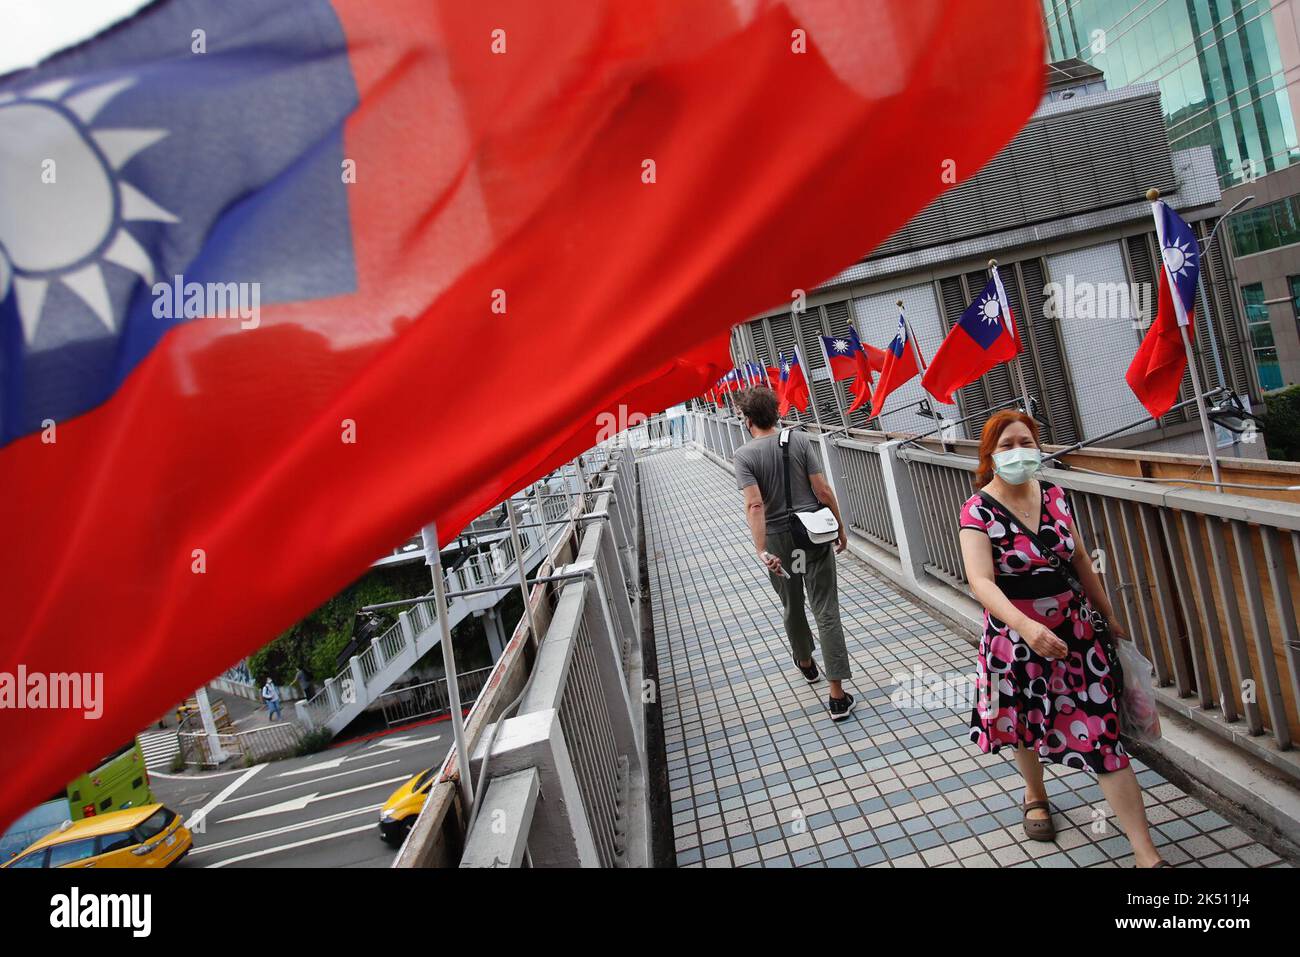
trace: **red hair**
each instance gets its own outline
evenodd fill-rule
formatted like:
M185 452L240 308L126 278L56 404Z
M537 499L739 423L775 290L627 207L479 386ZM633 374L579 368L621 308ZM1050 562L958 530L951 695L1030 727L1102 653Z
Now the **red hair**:
M1001 410L990 416L983 429L978 452L979 459L974 478L974 485L978 490L990 482L994 474L994 466L992 457L1002 434L1009 425L1016 422L1023 424L1028 428L1036 446L1040 444L1038 425L1034 419L1019 410Z

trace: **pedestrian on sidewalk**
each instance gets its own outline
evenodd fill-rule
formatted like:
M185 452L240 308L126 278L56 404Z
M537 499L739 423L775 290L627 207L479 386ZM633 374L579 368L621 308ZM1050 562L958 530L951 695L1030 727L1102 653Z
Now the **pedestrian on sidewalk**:
M847 719L855 704L854 696L844 691L841 683L851 675L839 609L835 554L843 552L848 542L838 504L825 476L817 448L805 431L787 430L787 446L781 446L782 433L778 433L778 400L772 389L760 385L743 391L736 402L752 438L735 452L735 471L754 545L782 605L785 630L796 666L810 685L821 679L813 654L814 642L805 611L805 594L816 621L829 692L828 708L832 721ZM792 512L812 511L822 506L830 508L839 524L838 541L800 549L791 532Z
M972 593L985 608L984 627L978 650L977 704L971 715L970 739L985 754L1011 747L1024 782L1023 828L1030 839L1053 842L1056 833L1044 784L1043 763L1095 771L1101 790L1132 845L1138 867L1168 866L1152 843L1140 788L1119 734L1114 642L1126 638L1060 487L1034 477L1042 465L1037 423L1022 412L1004 410L991 416L982 432L975 483L977 493L964 503L959 522L964 565Z
M304 700L310 700L311 696L311 685L310 678L301 666L297 670L296 679Z
M280 703L280 694L272 678L268 675L262 688L261 694L268 710L269 720L273 721L278 718L282 719Z

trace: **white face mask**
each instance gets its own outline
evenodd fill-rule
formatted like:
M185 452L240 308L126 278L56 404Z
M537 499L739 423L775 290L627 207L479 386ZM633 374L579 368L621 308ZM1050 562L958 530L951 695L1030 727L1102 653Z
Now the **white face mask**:
M1018 485L1027 482L1041 468L1042 452L1036 448L1020 447L994 453L993 458L995 474L1003 480L1011 484Z

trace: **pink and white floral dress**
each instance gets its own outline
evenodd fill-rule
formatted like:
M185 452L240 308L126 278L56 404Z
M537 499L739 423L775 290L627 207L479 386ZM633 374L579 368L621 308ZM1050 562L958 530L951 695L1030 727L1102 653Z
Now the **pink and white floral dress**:
M1130 761L1119 737L1117 704L1104 648L1094 630L1084 604L1026 534L1010 531L1010 516L1001 509L988 507L977 494L964 502L959 527L987 533L991 544L996 584L1020 611L1049 627L1068 646L1065 658L1054 660L1039 656L1016 631L985 610L984 632L979 643L977 701L971 717L970 738L985 754L1021 744L1038 752L1040 760L1103 773L1124 768ZM1070 562L1075 550L1068 505L1062 488L1041 481L1041 506L1037 536L1064 562Z

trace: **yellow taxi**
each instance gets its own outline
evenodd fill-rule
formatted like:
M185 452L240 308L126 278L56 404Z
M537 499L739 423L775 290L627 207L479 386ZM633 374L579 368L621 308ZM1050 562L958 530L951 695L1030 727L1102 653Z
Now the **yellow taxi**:
M403 840L420 812L431 789L437 768L430 768L419 773L404 784L391 795L380 810L379 828L381 839L391 843L399 843Z
M179 815L159 803L93 816L75 822L66 821L57 829L34 843L4 866L13 869L23 868L88 867L115 868L163 868L174 864L186 855L192 846L192 836Z

